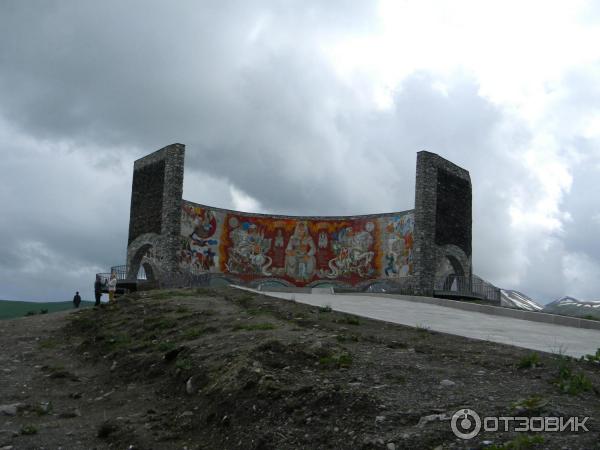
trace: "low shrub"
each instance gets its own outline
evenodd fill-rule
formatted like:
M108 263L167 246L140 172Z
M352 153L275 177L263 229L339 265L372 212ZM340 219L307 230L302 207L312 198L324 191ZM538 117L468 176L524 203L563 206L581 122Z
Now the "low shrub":
M520 370L521 369L533 368L541 366L540 358L538 353L533 352L521 358L517 366Z
M329 368L347 368L351 366L353 361L352 357L349 353L345 352L344 353L334 354L335 355L324 356L319 359L319 364L324 367Z

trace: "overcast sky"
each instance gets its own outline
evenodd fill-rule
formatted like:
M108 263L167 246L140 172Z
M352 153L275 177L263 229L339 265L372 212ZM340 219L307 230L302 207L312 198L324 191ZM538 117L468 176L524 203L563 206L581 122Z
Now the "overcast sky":
M600 300L600 6L595 1L463 1L459 0L359 1L93 1L11 0L0 2L0 298L22 300L70 300L77 289L91 299L94 274L125 262L133 160L173 142L186 143L184 198L209 205L259 212L332 215L386 212L413 208L416 152L428 149L470 170L474 192L474 272L500 286L520 290L545 303L567 294L583 299Z

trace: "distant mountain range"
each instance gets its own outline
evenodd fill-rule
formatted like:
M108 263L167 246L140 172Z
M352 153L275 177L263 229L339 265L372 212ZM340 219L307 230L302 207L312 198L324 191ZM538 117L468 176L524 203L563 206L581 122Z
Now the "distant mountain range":
M527 295L515 290L507 290L501 289L501 306L518 309L570 316L591 319L600 320L600 301L584 301L568 296L563 297L545 306L541 305Z
M565 296L555 301L550 303L543 308L542 312L572 316L584 318L600 320L600 301L583 301L569 296Z
M510 308L526 310L531 311L541 311L545 308L536 302L528 296L518 291L514 290L509 290L501 289L501 306Z

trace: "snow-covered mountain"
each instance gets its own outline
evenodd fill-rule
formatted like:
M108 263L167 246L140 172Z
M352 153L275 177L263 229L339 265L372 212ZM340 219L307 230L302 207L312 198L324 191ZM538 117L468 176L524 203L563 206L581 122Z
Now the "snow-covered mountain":
M528 296L518 291L514 290L509 290L501 289L501 306L511 308L532 311L541 311L544 307L536 302Z
M583 301L569 296L565 296L555 301L550 303L543 308L542 312L586 318L591 318L600 319L600 301Z

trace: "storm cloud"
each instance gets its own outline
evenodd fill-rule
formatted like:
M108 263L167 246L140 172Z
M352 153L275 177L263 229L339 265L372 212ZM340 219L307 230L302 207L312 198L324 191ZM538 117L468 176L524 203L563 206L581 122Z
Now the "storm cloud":
M377 32L381 18L376 3L343 1L290 3L281 1L237 2L40 2L11 2L0 6L0 137L1 148L0 299L70 299L76 289L90 298L93 275L125 260L133 160L175 141L187 144L184 198L209 205L261 212L300 214L360 214L413 208L416 152L428 149L470 170L474 189L474 272L503 287L520 289L545 303L566 294L600 299L600 269L598 179L600 168L598 105L598 62L563 73L548 90L548 101L536 120L527 120L514 108L486 94L478 73L462 68L446 71L417 66L388 89L388 104L374 102L378 90L366 69L344 77L329 48L351 36L365 37ZM400 50L389 59L403 58Z

